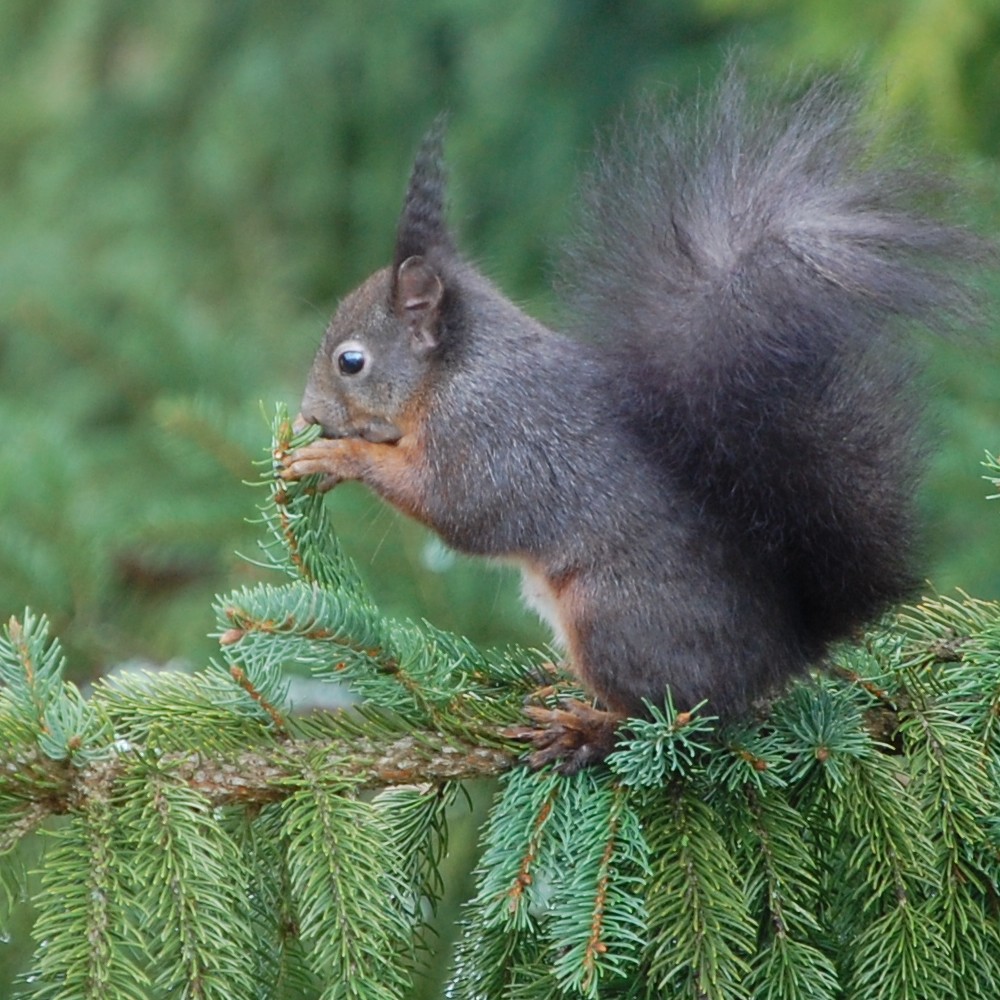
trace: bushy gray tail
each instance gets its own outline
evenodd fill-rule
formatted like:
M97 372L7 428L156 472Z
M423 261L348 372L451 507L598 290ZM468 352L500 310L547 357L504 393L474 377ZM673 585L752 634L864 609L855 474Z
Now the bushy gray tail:
M776 105L751 100L732 71L714 95L689 112L666 117L651 109L621 128L598 161L585 195L585 227L568 255L565 279L574 313L585 318L583 332L622 360L635 426L646 447L659 455L671 483L758 556L762 572L784 574L807 648L816 649L868 622L911 589L912 493L919 472L918 407L901 327L914 324L941 330L971 309L962 266L983 256L978 239L913 209L936 201L936 187L890 157L858 126L858 101L830 80L814 85L796 100Z

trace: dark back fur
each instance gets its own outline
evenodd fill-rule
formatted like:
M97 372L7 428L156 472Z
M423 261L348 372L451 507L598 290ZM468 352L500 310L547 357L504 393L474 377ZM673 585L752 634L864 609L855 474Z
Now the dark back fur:
M583 234L569 251L564 282L575 314L586 318L580 335L597 340L622 361L623 401L642 447L657 454L667 474L732 532L732 543L753 554L762 571L785 577L806 648L815 651L870 621L910 592L914 486L919 474L918 406L909 351L899 333L905 323L940 329L966 312L971 303L956 266L980 255L981 244L964 231L932 220L912 209L935 196L934 186L867 146L858 127L858 104L830 82L819 82L793 103L753 102L732 75L690 116L647 111L619 127L588 182Z

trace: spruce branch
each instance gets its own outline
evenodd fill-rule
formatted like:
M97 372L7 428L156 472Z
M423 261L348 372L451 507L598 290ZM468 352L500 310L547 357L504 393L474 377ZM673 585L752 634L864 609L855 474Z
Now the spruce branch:
M46 804L42 802L26 801L8 801L0 812L0 856L11 852L23 838L36 830L51 813Z
M231 830L233 839L247 867L252 889L248 896L249 916L252 923L249 933L253 949L253 961L261 997L274 998L293 996L315 997L321 993L322 985L312 968L299 932L298 918L286 853L283 848L282 812L280 803L273 803L260 808L230 810L224 818Z
M652 876L647 887L650 977L662 994L723 1000L747 997L745 983L750 971L749 959L754 950L755 928L744 891L738 886L737 866L720 831L720 817L689 788L677 784L649 798L644 817L652 860Z
M929 598L837 656L837 669L793 686L769 707L767 718L719 728L704 711L678 712L670 702L627 724L608 766L569 777L515 767L521 748L502 734L520 723L524 697L536 689L547 653L531 650L482 651L462 636L381 614L339 548L313 483L276 484L273 465L297 439L281 411L265 473L265 563L288 579L244 587L217 601L219 655L194 675L163 671L118 674L96 682L86 698L62 677L62 654L39 615L14 618L0 637L0 876L15 893L13 848L33 829L47 834L37 935L44 935L29 996L215 996L403 998L436 900L458 781L500 777L447 994L456 1000L647 1000L667 993L691 1000L975 997L992 994L1000 977L1000 606L964 596ZM296 712L288 677L294 670L347 689L358 700L340 711ZM58 886L66 884L67 907L56 913Z
M535 776L524 770L515 770L504 778L504 791L492 812L483 854L477 870L478 878L476 906L481 912L484 925L516 932L534 927L537 918L547 907L552 884L545 876L548 855L557 848L548 830L555 800L564 791L564 785L553 772Z
M433 911L445 888L440 873L440 865L447 853L448 843L447 811L456 802L461 786L458 782L433 783L425 782L419 785L397 785L384 787L372 800L376 812L385 820L392 832L390 839L396 844L402 858L409 888L414 899L425 901Z
M901 905L886 912L866 927L854 942L852 960L856 995L869 997L873 1000L930 1000L948 995L952 977L947 948L930 948L930 942L942 942L942 929L934 919L930 907L925 905Z
M752 910L763 913L766 921L760 935L761 943L753 961L752 994L766 1000L834 1000L839 994L839 978L835 966L818 946L823 937L819 913L819 882L816 871L817 862L811 843L801 835L805 826L801 816L780 795L747 785L744 790L748 813L748 825L753 835L743 841L749 873L747 884Z
M379 814L371 804L354 799L341 776L328 772L318 758L303 774L293 795L283 803L283 830L288 843L289 871L301 935L312 967L324 985L323 1000L394 1000L401 997L409 983L405 959L411 954L416 911L406 885L397 876L404 863L397 844L379 835Z
M991 500L1000 499L1000 456L995 456L988 451L985 451L985 458L982 463L983 467L987 469L989 474L982 477L989 482L993 488L997 490L997 493L988 495L987 499Z
M124 906L121 882L129 867L115 849L114 828L118 819L112 803L105 797L94 796L65 827L49 835L50 840L40 875L42 892L60 900L60 906L42 908L34 932L49 946L37 952L36 966L27 979L35 985L29 995L40 1000L74 997L80 1000L105 1000L108 996L128 1000L143 1000L150 982L144 969L134 956L135 930Z
M545 931L550 939L553 974L566 993L597 999L605 986L632 976L640 966L647 937L646 904L644 888L651 871L648 850L638 813L624 786L603 776L584 772L567 782L566 794L557 799L553 824L560 841L560 876L556 881Z
M332 540L332 532L326 513L317 499L320 477L314 477L291 487L278 477L283 459L291 449L312 442L321 432L315 424L296 431L285 407L278 405L272 424L272 444L268 459L258 463L264 470L259 486L268 490L269 502L259 507L260 519L271 539L260 544L265 566L283 571L292 578L339 590L352 603L371 607L371 599L356 569Z
M197 1000L252 995L254 984L250 957L254 952L247 932L251 923L248 902L249 873L209 801L177 777L169 763L146 756L120 785L126 804L119 819L125 831L125 840L137 862L128 868L130 892L140 912L155 985L162 993ZM226 926L224 935L216 930Z
M608 759L608 764L621 778L624 784L639 787L660 787L672 777L692 774L714 743L715 716L697 714L701 704L690 711L678 712L668 691L664 707L647 703L649 718L634 720L630 723L628 733Z
M430 782L434 784L498 776L511 768L517 759L513 753L482 746L456 747L455 743L405 735L386 742L365 738L295 742L294 746L271 745L265 749L247 750L238 753L172 752L158 755L158 759L171 768L173 775L213 806L235 805L260 806L288 796L287 783L298 775L302 761L321 752L324 766L362 789ZM0 753L0 768L17 775L14 787L20 797L3 815L9 817L0 836L0 854L51 815L75 814L83 804L104 794L105 787L129 776L146 751L133 746L129 751L83 768L67 768L32 751L13 757Z

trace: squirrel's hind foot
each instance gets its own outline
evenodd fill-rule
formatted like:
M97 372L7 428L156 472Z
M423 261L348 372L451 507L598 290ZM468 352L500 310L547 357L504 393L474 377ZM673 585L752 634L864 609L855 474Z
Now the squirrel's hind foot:
M509 737L527 742L535 748L524 761L533 770L554 762L559 773L571 775L586 767L603 761L616 746L616 729L623 718L619 715L599 709L579 700L566 699L555 709L527 705L524 712L537 725L511 728L504 733Z

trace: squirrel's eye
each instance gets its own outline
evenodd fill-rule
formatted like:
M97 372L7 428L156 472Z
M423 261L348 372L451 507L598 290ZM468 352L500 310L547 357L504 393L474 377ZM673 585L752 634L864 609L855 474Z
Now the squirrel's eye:
M366 362L366 357L363 351L356 349L347 349L340 352L337 358L338 367L340 372L345 375L356 375L362 371Z

